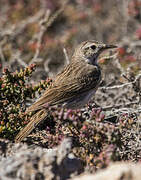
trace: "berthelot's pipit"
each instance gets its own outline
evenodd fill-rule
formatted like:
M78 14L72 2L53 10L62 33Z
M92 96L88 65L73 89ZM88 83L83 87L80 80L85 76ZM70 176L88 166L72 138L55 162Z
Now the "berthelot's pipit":
M116 46L114 45L109 45L101 43L91 40L92 41L87 41L83 42L76 48L71 60L70 64L66 66L62 72L58 74L50 86L38 100L32 105L28 108L26 112L28 113L34 111L35 111L35 113L31 118L30 122L20 131L16 137L15 141L18 142L22 140L33 130L35 126L41 122L47 116L47 112L46 108L50 105L52 106L57 105L62 105L62 107L70 109L78 109L82 107L86 104L88 103L91 98L95 93L100 83L101 79L101 70L98 64L98 58L101 53L105 50L112 48L116 48Z

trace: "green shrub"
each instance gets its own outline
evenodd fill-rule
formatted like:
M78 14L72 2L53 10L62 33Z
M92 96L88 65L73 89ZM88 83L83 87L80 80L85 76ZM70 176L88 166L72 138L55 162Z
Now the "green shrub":
M38 85L33 85L28 83L28 80L31 76L36 66L33 64L32 64L24 69L21 69L20 72L17 71L13 73L7 68L6 67L3 71L3 75L0 79L0 136L5 138L12 139L15 135L15 134L24 124L28 122L29 118L29 114L27 116L25 112L27 99L35 98L36 94L36 92L40 94L42 89L45 89L49 84L50 80L40 82Z

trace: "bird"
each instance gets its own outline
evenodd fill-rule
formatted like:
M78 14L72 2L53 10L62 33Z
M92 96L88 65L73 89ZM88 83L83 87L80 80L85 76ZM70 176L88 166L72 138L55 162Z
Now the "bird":
M85 106L90 100L94 95L100 84L101 80L101 69L98 63L98 58L102 52L108 49L117 48L117 45L110 45L98 42L94 40L89 40L81 43L77 46L73 54L69 64L56 76L51 84L45 91L41 97L26 110L27 115L30 112L36 112L31 118L29 122L17 135L14 142L19 142L29 135L32 130L42 121L46 118L48 113L47 111L47 107L50 106L60 105L64 108L71 109L79 109Z

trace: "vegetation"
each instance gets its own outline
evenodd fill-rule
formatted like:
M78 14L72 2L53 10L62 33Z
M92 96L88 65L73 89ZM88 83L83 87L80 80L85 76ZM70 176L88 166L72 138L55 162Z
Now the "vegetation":
M43 124L34 131L25 142L32 144L36 141L35 134L37 138L39 132L45 132L38 140L39 144L47 148L52 148L59 144L66 137L72 137L73 141L73 146L72 151L75 155L83 160L90 170L96 171L98 169L106 167L112 161L132 161L139 162L141 158L140 149L141 144L140 140L141 100L141 56L140 52L141 26L141 4L140 0L123 1L83 0L71 1L61 0L57 1L53 0L20 0L10 1L12 0L0 0L0 102L0 137L13 140L18 131L29 121L30 115L25 114L26 109L33 99L35 100L41 92L49 86L51 81L48 77L55 75L67 64L76 45L84 40L93 39L107 43L118 44L117 55L106 54L111 58L101 59L101 64L103 72L103 80L100 87L97 92L94 100L84 109L72 111L56 107L48 107L48 116ZM95 109L95 103L100 107ZM36 71L33 62L37 66Z

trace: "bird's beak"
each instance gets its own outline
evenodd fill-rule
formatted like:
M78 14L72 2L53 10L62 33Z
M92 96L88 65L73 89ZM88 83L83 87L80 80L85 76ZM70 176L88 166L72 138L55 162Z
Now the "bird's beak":
M115 45L110 45L104 44L106 45L103 45L102 49L104 50L109 49L117 48L117 46Z

